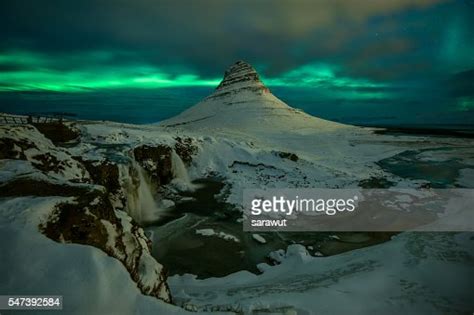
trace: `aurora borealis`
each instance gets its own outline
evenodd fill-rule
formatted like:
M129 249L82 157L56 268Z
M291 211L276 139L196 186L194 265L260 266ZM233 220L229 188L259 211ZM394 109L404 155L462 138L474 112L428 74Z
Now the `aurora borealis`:
M322 117L350 122L391 121L395 123L470 124L474 119L474 1L425 0L357 1L286 1L282 0L244 1L129 1L87 0L78 2L45 0L40 2L7 0L0 3L0 24L2 28L0 47L0 111L19 112L48 110L43 106L90 112L111 111L105 104L129 104L130 110L149 108L153 114L147 116L156 121L194 104L218 84L226 68L236 60L243 59L254 65L275 94L293 106Z

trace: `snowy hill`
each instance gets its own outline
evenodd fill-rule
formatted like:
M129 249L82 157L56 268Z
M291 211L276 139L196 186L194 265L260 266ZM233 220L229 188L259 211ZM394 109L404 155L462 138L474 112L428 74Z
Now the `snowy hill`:
M258 74L252 66L243 61L238 61L225 72L223 79L214 92L199 103L173 118L160 122L160 125L171 127L177 126L187 129L218 129L223 128L228 129L264 132L266 133L283 132L302 130L329 131L349 126L317 118L289 106L272 94L260 79Z

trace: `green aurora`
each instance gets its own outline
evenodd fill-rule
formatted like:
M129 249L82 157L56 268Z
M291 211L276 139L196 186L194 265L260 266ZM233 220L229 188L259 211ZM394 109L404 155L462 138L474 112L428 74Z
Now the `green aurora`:
M67 111L88 119L114 119L120 121L146 123L168 118L191 106L210 93L218 85L226 68L240 58L252 64L275 95L290 105L322 118L361 124L451 124L474 125L474 0L368 1L362 4L358 1L303 1L296 3L278 0L246 1L222 1L206 0L202 2L137 0L133 1L43 1L13 0L4 2L0 14L2 40L0 44L0 112L26 113L56 111Z
M13 69L9 71L4 71L0 79L0 92L48 91L52 92L83 93L93 90L108 89L153 89L179 87L194 87L205 86L216 87L222 78L204 78L195 73L190 72L178 75L159 68L148 65L139 65L107 66L107 60L112 54L102 52L90 53L83 56L61 56L53 58L23 51L19 52L5 53L0 56L0 65L8 65ZM376 90L380 88L386 88L387 84L379 83L361 78L354 78L338 75L338 67L322 63L316 63L302 66L282 74L277 77L263 77L262 79L269 87L322 88L328 89L333 93L337 93L349 99L378 98L390 97L390 93ZM74 64L74 60L83 60L87 59L96 67L86 67L82 69L74 69L66 71L59 69L61 65ZM102 61L105 65L100 65Z

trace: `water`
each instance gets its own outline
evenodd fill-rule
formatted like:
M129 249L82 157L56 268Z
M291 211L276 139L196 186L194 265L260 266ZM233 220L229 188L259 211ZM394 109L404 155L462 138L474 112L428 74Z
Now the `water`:
M99 120L107 120L127 123L144 124L157 122L174 116L194 105L214 91L213 87L183 87L181 88L144 89L105 90L76 93L58 93L45 91L24 93L0 93L0 112L20 114L45 114L57 112L74 114L76 119ZM450 109L444 114L440 111L433 111L433 104L429 101L423 116L410 114L414 105L410 104L404 106L400 100L393 100L385 106L378 101L372 102L365 100L361 101L353 100L349 102L323 95L312 89L273 87L269 86L273 93L292 107L299 108L310 114L321 118L345 123L369 126L399 126L403 124L411 126L456 129L466 129L468 124L472 130L473 112L454 112Z
M227 204L216 197L225 186L220 180L210 179L200 179L192 182L197 188L193 191L182 192L182 197L193 197L180 202L154 225L147 226L146 230L152 237L153 246L152 253L157 260L165 266L170 275L189 273L194 274L199 278L220 277L242 270L258 273L257 264L264 262L270 263L267 257L268 253L280 249L286 249L289 244L297 243L313 247L310 253L320 252L326 255L332 255L351 250L376 244L388 240L387 236L379 233L370 234L358 233L339 233L339 240L330 237L330 233L259 233L267 240L266 244L257 243L250 232L244 232L239 221L242 215L240 211L236 211L231 205ZM239 238L239 242L230 241L214 236L205 236L196 234L196 230L210 228L217 232L223 232Z
M182 191L191 191L195 189L195 185L191 181L189 177L188 172L184 163L177 153L173 150L171 154L172 173L174 178L173 180L173 184L178 187Z
M261 244L254 241L251 233L243 231L239 219L242 214L216 197L226 186L217 180L202 179L193 182L199 186L195 190L181 193L182 197L192 197L176 204L175 208L160 220L159 224L147 227L153 236L153 256L168 269L170 275L187 273L196 274L198 278L219 277L242 270L258 273L257 264L265 262L269 264L268 253L280 249L286 249L288 245L295 243L306 245L311 255L321 253L326 256L332 255L389 241L394 233L259 233L268 243ZM472 167L472 148L447 148L423 149L404 152L379 162L379 165L387 171L405 178L426 180L434 187L454 187L460 169ZM199 229L213 229L216 233L223 232L237 237L239 242L225 240L215 236L204 236L195 233ZM331 236L337 234L338 240Z
M126 165L121 165L121 177L124 182L125 193L127 202L126 209L127 213L136 221L141 224L158 220L164 211L164 210L159 207L153 192L154 190L150 180L144 169L132 158L130 166Z
M165 216L168 209L164 208L160 199L158 198L157 191L147 173L132 156L127 164L120 164L120 175L125 191L125 196L127 201L126 208L127 213L138 223L143 225L152 224ZM190 179L186 168L182 160L173 150L171 153L172 165L172 171L174 179L172 184L182 192L193 191L198 185L192 183Z
M389 158L382 160L377 163L385 170L403 178L419 180L424 180L430 183L430 186L434 188L445 188L456 187L456 181L459 176L460 169L471 168L474 163L473 155L474 151L471 147L460 148L451 148L447 147L443 148L412 150L406 151Z

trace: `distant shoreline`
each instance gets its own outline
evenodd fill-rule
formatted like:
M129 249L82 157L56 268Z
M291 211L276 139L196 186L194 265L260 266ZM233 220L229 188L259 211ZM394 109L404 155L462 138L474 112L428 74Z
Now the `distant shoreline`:
M474 138L474 129L443 129L445 128L436 129L432 127L395 127L376 127L370 126L373 128L381 128L374 131L375 134L392 135L414 135L441 136L445 136L465 138ZM358 125L361 127L369 127L367 126L362 126Z
M374 132L375 134L396 135L416 135L439 136L446 136L466 138L474 138L474 126L466 124L440 124L436 125L432 124L420 125L410 125L402 124L398 126L392 125L386 125L362 124L358 123L354 124L338 121L337 122L364 128L377 128ZM32 116L53 116L59 114L66 116L65 120L71 121L84 122L89 121L99 123L113 122L118 123L123 123L135 125L149 125L158 123L159 121L147 123L124 122L122 121L110 119L105 120L101 119L88 119L80 118L77 114L69 112L46 112L42 113L31 113ZM0 112L0 115L19 116L26 117L29 115L24 113Z

